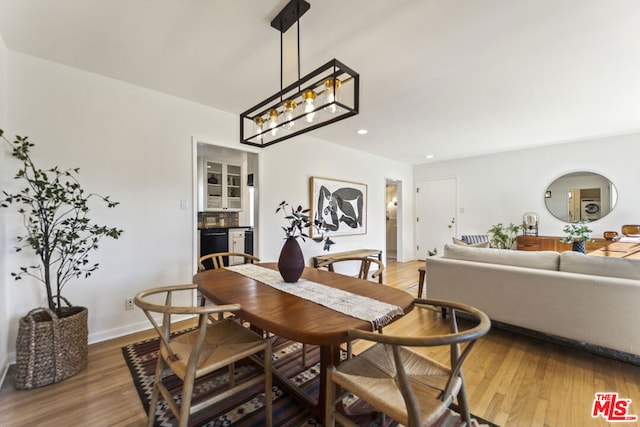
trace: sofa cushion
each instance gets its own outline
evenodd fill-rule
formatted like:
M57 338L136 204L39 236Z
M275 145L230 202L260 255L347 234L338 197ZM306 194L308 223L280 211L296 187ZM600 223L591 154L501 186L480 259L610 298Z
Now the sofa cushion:
M486 248L476 248L467 246L447 245L444 248L444 252L443 257L446 258L486 263L547 270L557 271L559 267L559 253L552 251L520 251Z
M560 256L560 271L600 276L640 280L640 261L631 259L615 258L587 255L572 251L565 251Z

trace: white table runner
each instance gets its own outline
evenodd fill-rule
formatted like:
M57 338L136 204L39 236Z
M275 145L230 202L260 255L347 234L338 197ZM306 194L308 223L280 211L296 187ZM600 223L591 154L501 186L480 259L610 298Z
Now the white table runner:
M405 315L401 307L349 292L304 279L300 279L294 283L284 282L279 272L274 270L252 264L241 264L225 268L243 275L282 291L313 302L350 316L370 322L374 330L387 325L395 317ZM372 287L381 285L372 283Z

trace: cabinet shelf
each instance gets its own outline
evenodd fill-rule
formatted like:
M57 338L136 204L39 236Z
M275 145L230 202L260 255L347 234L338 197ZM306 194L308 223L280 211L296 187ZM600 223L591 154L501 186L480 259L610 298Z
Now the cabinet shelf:
M206 184L204 188L205 211L242 211L242 196L243 192L242 179L242 167L237 165L229 164L224 162L208 160L204 159L204 167Z

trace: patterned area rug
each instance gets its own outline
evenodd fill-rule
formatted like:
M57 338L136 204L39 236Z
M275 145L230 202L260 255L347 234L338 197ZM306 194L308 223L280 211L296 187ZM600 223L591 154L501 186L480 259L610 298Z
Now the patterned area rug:
M264 425L264 395L261 384L239 393L215 406L204 410L191 416L190 427L202 427L227 426L240 427ZM307 346L307 360L306 367L302 367L301 344L276 337L273 343L273 366L297 384L299 388L312 397L317 398L319 387L319 350L317 346ZM145 412L148 410L159 346L157 338L132 344L122 348L124 357L129 367ZM321 425L302 404L289 395L274 382L272 390L273 406L273 425L283 427L316 426ZM224 372L215 372L197 382L194 390L195 402L213 392L226 381ZM172 412L162 400L156 410L156 427L173 427L178 425ZM244 378L259 374L261 369L251 363L236 367L236 378ZM399 425L391 419L373 418L376 420L361 422L360 426L373 427L391 427ZM444 415L438 425L442 427L454 427L460 425L460 418L454 411ZM165 378L165 383L170 389L179 390L182 382L174 375L170 375ZM353 408L360 409L361 402L353 396L344 401ZM479 419L480 423L474 421L473 426L495 426ZM176 391L175 395L178 399L181 395Z

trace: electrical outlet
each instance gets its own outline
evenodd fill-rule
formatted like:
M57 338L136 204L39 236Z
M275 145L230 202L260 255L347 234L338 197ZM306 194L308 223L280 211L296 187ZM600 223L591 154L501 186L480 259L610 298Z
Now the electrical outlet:
M133 298L126 298L125 301L125 310L133 310L134 308L134 303Z

